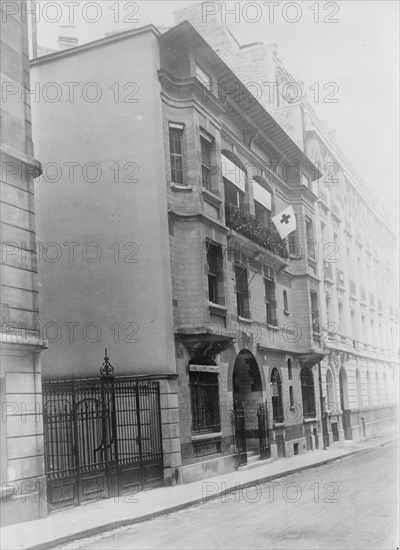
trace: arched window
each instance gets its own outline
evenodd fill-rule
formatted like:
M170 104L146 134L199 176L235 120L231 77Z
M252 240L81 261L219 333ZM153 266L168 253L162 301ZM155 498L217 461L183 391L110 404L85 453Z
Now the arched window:
M314 380L311 368L307 367L303 367L300 374L302 395L303 413L304 418L314 418L316 413L315 408Z
M371 406L372 406L372 395L371 380L369 371L368 370L366 375L367 385L368 401L368 405Z
M362 393L362 389L361 378L360 374L359 369L356 369L356 380L357 392L358 408L362 408L363 404Z
M380 384L378 372L376 372L375 375L375 384L376 398L376 402L379 406L381 402L380 389Z
M326 375L326 389L327 397L326 408L330 411L335 413L336 411L336 402L335 397L334 384L332 374L330 369L328 369Z
M273 415L273 422L283 422L283 415L282 392L282 384L280 375L278 369L274 368L271 374L272 401Z

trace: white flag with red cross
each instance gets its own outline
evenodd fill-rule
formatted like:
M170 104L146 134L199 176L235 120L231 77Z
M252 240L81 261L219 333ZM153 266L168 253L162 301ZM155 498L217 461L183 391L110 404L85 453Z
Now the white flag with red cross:
M285 237L296 229L296 220L293 208L292 206L288 206L278 214L271 218L281 238L284 239Z

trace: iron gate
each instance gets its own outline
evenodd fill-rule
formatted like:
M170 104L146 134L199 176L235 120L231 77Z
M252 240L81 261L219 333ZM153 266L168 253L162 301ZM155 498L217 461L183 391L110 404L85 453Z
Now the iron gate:
M270 437L268 425L268 411L266 403L260 403L257 413L258 419L259 434L260 452L260 458L263 459L270 458L271 454L270 441Z
M138 381L133 378L115 378L107 374L99 378L43 381L43 409L48 506L50 511L72 506L93 500L132 494L144 486L163 484L163 463L160 410L159 383L155 381Z
M234 429L235 441L237 449L237 466L239 466L247 464L247 454L246 437L245 414L245 408L243 403L236 402L234 406L233 414L234 424Z

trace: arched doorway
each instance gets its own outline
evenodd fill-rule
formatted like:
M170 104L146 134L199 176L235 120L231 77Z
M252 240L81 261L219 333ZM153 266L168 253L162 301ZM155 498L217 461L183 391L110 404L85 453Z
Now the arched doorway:
M352 439L351 420L351 413L349 408L348 397L348 384L346 372L344 368L345 367L341 367L339 373L340 404L342 412L342 418L344 434L344 439Z
M256 360L252 353L247 349L243 349L238 354L235 361L233 371L233 401L236 407L243 407L245 414L245 427L246 447L248 451L257 451L259 448L259 431L257 412L259 404L263 402L263 389L260 371Z

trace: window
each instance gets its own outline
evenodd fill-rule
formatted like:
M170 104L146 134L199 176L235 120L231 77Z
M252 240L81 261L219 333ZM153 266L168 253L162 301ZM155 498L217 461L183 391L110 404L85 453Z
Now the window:
M336 412L336 404L335 395L334 384L332 374L330 370L328 369L326 373L326 392L327 396L326 409L332 412Z
M211 77L207 72L198 65L196 65L196 78L206 87L208 91L213 92L213 85Z
M284 312L285 314L289 314L288 302L287 291L285 290L283 290L283 296Z
M359 370L360 369L356 369L356 377L357 397L357 402L359 410L361 407L362 409L363 404L362 393L362 389L361 376Z
M300 256L297 241L297 237L296 230L291 232L288 236L288 238L289 254L293 256ZM296 227L298 227L297 219L297 215L295 215L296 223Z
M177 184L184 185L183 174L183 126L170 124L169 129L170 153L171 175L171 182Z
M379 406L381 401L380 396L380 384L378 372L376 372L375 375L375 380L376 398L376 402Z
M191 400L192 422L192 432L196 433L219 432L221 428L220 421L219 398L219 389L218 376L216 373L202 372L190 372L190 390Z
M312 259L316 260L315 247L313 225L312 221L308 219L306 219L306 230L307 246L308 256Z
M368 401L368 405L371 406L372 406L372 391L370 375L369 371L368 370L366 375L367 385Z
M315 333L319 333L320 328L319 325L319 317L318 300L318 296L316 292L312 291L310 293L311 305L312 327L312 331Z
M312 371L310 367L303 367L300 374L301 384L302 397L303 409L303 414L304 418L314 418L316 413L315 408L314 381Z
M283 415L282 392L282 384L280 375L278 369L274 368L271 374L272 401L273 415L273 422L283 422L284 417Z
M288 375L288 379L291 380L292 380L292 360L293 359L289 358L287 360Z
M307 175L302 172L301 175L301 181L302 185L304 185L310 188L311 186L311 180Z
M243 208L244 204L244 198L245 194L239 190L240 189L224 177L223 182L224 180L225 202L228 205L232 205L236 207Z
M272 199L272 192L267 184L261 177L255 176L252 182L253 193L255 210L255 217L258 222L263 225L269 229L271 225Z
M271 212L264 207L262 205L255 201L254 206L255 204L255 217L258 222L263 225L267 228L269 229L271 224Z
M265 288L265 292L266 314L266 318L267 324L273 325L277 325L276 309L275 292L275 287L273 279L269 278L264 278Z
M202 137L200 137L201 143L202 167L202 184L207 190L212 191L211 168L211 150L212 144Z
M223 263L221 246L208 242L207 245L207 256L208 278L209 301L216 304L220 304L223 303L223 274L222 269Z
M321 222L321 237L322 245L324 245L326 241L326 227L325 223Z
M237 310L238 316L245 318L250 318L249 305L248 277L247 270L241 266L237 265L235 267L236 292L237 304Z
M293 386L289 386L289 395L290 403L290 407L294 407L294 399Z

